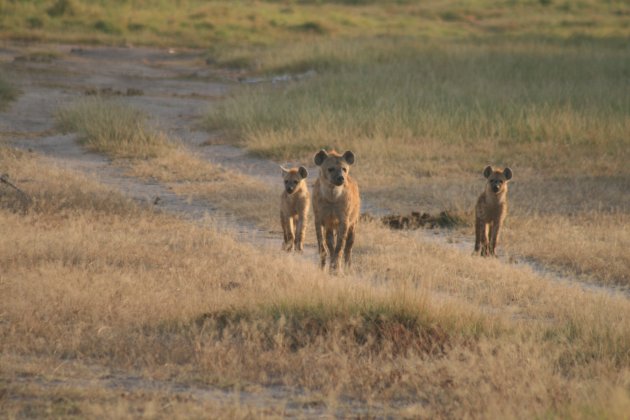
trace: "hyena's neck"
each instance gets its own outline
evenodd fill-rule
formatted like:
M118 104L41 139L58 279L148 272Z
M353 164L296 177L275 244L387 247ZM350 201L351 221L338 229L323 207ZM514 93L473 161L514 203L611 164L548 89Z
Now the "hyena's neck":
M307 190L306 183L307 182L301 181L301 183L300 181L296 187L296 189L293 194L294 195L300 195Z
M306 183L302 181L297 185L295 190L291 194L287 193L286 193L289 198L293 200L296 200L302 196L307 190Z
M345 185L337 186L333 184L323 181L325 182L320 182L320 191L322 198L328 201L333 202L338 200L342 196L345 189Z
M507 186L506 186L498 193L494 193L490 187L489 186L486 190L486 200L490 203L492 203L497 205L501 205L507 202Z

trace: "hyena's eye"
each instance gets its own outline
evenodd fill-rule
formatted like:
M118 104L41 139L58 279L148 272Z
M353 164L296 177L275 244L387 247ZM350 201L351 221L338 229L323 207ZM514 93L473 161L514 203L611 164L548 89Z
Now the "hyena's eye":
M342 170L344 173L347 172L347 168L343 167L345 168L342 168Z
M331 173L336 169L334 167L330 167L329 169L328 167L328 171Z

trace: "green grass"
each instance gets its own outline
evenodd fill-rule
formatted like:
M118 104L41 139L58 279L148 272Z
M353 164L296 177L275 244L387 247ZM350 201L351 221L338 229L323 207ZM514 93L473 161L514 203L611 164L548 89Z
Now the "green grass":
M477 173L486 162L499 162L555 175L588 172L607 176L627 173L630 121L629 77L630 56L625 49L589 42L578 45L515 42L505 43L429 43L401 40L395 48L390 41L341 44L334 52L328 44L307 49L327 52L321 62L338 63L307 82L276 88L245 89L211 111L207 119L207 127L229 129L237 142L255 153L280 160L302 158L323 147L351 148L366 162L372 175L385 175L395 165L397 173L446 175L458 171ZM291 66L295 55L288 52L286 66Z
M4 109L8 104L10 102L16 98L18 93L16 88L5 78L5 76L0 73L0 110Z
M98 97L83 100L59 110L56 116L58 128L65 132L78 132L81 142L93 151L104 153L113 157L128 158L145 158L158 156L172 149L172 145L163 133L151 128L148 124L146 115L134 108L121 102L103 99Z

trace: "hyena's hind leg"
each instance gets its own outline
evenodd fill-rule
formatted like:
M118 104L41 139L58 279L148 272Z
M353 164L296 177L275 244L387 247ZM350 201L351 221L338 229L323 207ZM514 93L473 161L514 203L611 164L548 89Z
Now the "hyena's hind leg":
M346 243L344 249L344 261L347 268L351 267L352 252L352 248L354 243L355 237L355 226L351 226L348 230Z
M482 233L483 225L484 225L481 220L482 219L476 218L475 223L475 239L474 254L478 254L480 252L482 239Z
M320 266L323 270L325 267L327 255L327 251L324 238L324 226L316 222L316 234L317 240L320 259Z

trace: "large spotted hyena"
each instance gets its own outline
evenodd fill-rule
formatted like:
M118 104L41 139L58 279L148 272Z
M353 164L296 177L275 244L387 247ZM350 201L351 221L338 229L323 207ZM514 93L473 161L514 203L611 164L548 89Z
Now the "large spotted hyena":
M360 213L360 199L358 185L349 174L350 168L355 162L355 156L351 151L347 151L342 155L334 151L328 152L322 149L314 156L314 162L319 168L319 176L313 187L313 207L316 232L319 250L321 267L325 268L327 255L330 255L330 269L336 272L339 268L339 260L343 255L346 267L351 265L352 248L355 240L355 232Z

